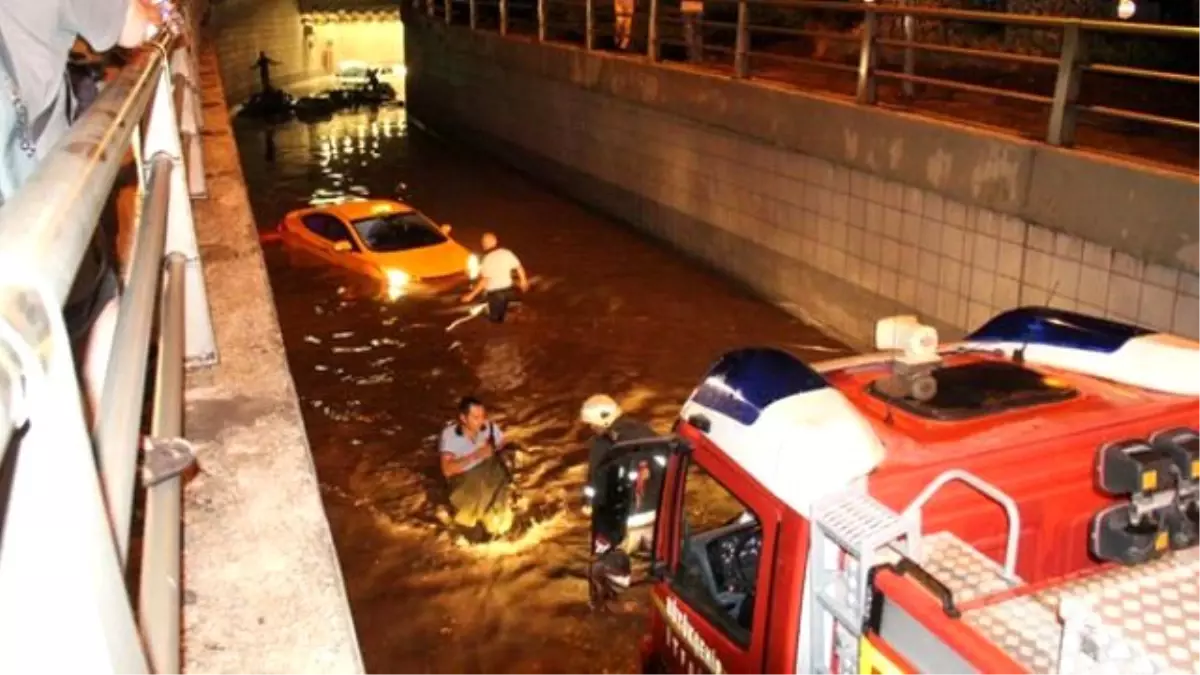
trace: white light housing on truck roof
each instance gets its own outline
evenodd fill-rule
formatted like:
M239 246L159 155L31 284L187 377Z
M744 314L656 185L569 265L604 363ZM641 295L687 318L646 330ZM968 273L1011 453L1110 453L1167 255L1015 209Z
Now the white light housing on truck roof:
M915 315L901 315L882 319L877 322L875 334L876 348L882 351L891 350L904 352L901 360L910 363L923 363L937 360L938 336L936 329L930 326L920 324Z

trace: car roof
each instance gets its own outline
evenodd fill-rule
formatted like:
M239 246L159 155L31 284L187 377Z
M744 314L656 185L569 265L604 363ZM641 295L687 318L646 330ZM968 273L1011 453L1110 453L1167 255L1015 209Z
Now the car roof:
M409 213L416 210L401 201L382 199L356 200L324 205L299 211L294 214L299 217L313 213L329 213L349 222L383 214L400 213Z

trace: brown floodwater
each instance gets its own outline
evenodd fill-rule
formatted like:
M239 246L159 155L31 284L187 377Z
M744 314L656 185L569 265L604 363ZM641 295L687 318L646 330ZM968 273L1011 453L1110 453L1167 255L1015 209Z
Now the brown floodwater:
M274 128L270 153L264 127L242 121L237 125L242 160L260 230L267 233L285 212L322 198L351 193L405 198L437 221L453 224L452 236L474 249L486 229L519 254L535 284L509 324L494 326L480 318L454 324L465 315L455 297L379 299L352 276L320 266L265 240L263 244L287 350L365 661L371 672L628 672L637 669L637 647L647 612L645 587L633 589L611 615L593 615L586 606L587 523L577 508L586 468L585 432L575 418L580 404L591 393L606 392L663 432L710 363L725 350L754 343L784 346L807 358L828 357L846 349L716 273L650 238L561 197L504 166L414 128L401 107L371 113L348 113L314 126L295 122ZM508 539L484 545L471 545L447 529L439 516L444 497L434 437L451 418L457 397L473 393L481 396L519 449L514 460L520 524Z

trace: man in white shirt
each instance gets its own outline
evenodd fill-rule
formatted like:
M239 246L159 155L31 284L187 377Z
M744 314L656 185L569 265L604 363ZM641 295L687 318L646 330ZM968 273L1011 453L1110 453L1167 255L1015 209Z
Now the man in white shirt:
M482 238L482 247L485 253L480 263L480 272L478 281L472 290L461 299L465 303L470 303L483 292L487 301L489 321L500 323L504 321L509 303L514 299L513 278L515 272L517 279L517 285L523 293L530 288L527 275L517 256L507 248L498 247L497 237L492 233L485 233Z

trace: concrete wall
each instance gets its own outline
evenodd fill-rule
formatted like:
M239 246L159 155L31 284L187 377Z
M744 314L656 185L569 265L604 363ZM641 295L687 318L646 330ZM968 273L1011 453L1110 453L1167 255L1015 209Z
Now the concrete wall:
M274 85L284 87L308 77L305 41L297 0L210 0L211 13L206 32L219 54L221 78L225 87L225 93L231 104L240 102L259 89L258 71L253 67L260 50L282 65L272 67L272 81Z
M373 64L395 65L404 63L403 38L403 28L398 18L393 20L356 23L330 23L313 26L313 33L305 47L310 71L318 71L322 74L333 74L339 62L345 60L358 60Z
M408 105L414 116L434 129L488 149L581 200L663 238L739 278L793 310L860 344L870 339L874 320L885 313L915 311L952 335L975 327L994 312L1020 304L1049 303L1197 336L1197 183L1194 177L1162 173L988 133L781 88L560 45L541 45L419 21L407 25Z

